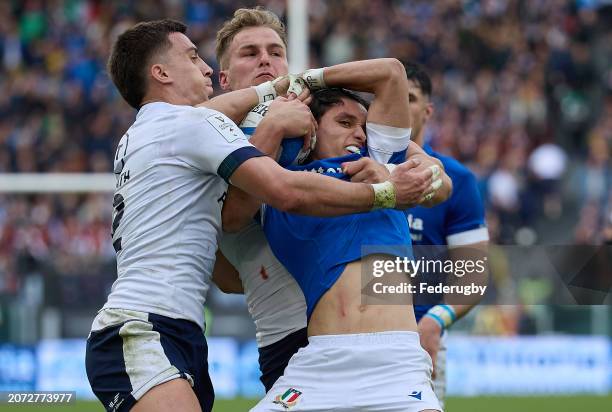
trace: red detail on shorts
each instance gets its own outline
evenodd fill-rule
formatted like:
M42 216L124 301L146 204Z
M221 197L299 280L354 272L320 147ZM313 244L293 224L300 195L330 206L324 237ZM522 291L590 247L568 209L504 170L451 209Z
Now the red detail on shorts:
M267 280L269 276L268 275L266 271L264 266L262 265L260 272L260 274L263 280Z

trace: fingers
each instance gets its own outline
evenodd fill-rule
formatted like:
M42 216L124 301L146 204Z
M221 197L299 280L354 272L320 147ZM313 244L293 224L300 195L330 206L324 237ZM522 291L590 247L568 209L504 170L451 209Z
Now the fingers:
M271 116L273 112L277 123L282 127L284 137L304 137L303 150L312 150L316 141L315 138L318 125L308 106L294 95L287 97L277 97L269 108L267 117ZM305 95L301 92L300 96ZM306 102L309 98L310 97L306 97Z
M418 171L414 170L414 168L408 169L401 167L405 164L401 164L393 171L392 175L396 175L398 172L401 177L399 178L408 181L412 181L413 185L416 190L420 190L424 192L429 188L432 183L432 178L433 174L432 170L428 168L424 170Z
M312 137L312 135L310 131L306 131L306 132L303 136L302 134L303 139L303 143L302 150L307 150L308 147L310 147L310 141Z
M365 157L352 162L346 162L342 164L342 169L344 173L351 176L351 182L370 183L380 183L386 181L389 177L389 172L386 167L369 158Z
M316 132L318 129L318 124L313 114L309 111L310 115L310 118L312 126L313 134L316 134Z
M312 95L309 95L308 97L301 101L306 105L309 106L311 103L313 99Z
M314 151L317 141L317 137L315 133L314 135L312 135L310 143L310 151Z
M425 192L420 200L420 203L424 203L429 201L434 198L437 191L442 185L442 181L439 177L441 173L441 169L436 165L432 165L427 168L432 171L431 182L429 186L425 190Z
M396 196L397 204L401 205L400 209L408 207L413 207L428 200L432 199L435 194L435 190L440 187L441 182L433 183L440 178L433 178L434 175L439 176L442 172L432 167L417 168L421 163L421 159L411 159L397 166L391 174L390 180L395 184L397 189Z
M288 74L290 83L287 92L288 95L293 94L297 96L301 96L304 92L308 88L304 80L297 76L292 74Z
M369 170L363 170L351 176L351 182L358 183L380 183Z
M297 98L305 104L308 105L312 100L312 96L310 91L311 90L306 87L299 96L296 96Z
M352 176L363 170L366 164L366 158L362 158L355 161L349 162L345 162L341 164L342 169L343 173Z
M435 195L442 185L443 184L442 180L440 178L433 180L430 185L426 192L423 196L420 201L420 203L424 203L429 201L435 197Z
M396 169L400 171L407 171L411 169L413 169L417 167L421 164L421 160L417 158L411 158L404 162L399 165Z
M432 165L428 167L431 171L432 169L432 177L434 180L438 178L440 176L441 172L441 170L439 166L437 165Z
M272 84L275 89L277 93L277 95L284 95L286 92L290 84L289 77L288 75L284 75L277 78L272 81Z
M314 150L314 147L316 143L316 133L318 126L317 122L312 114L308 109L310 123L309 128L305 129L303 134L304 142L302 148L302 150L306 151L310 151Z
M308 134L308 138L304 137L304 143L302 149L305 151L310 151L314 150L314 147L316 143L316 134L318 126L318 125L312 113L310 113L310 120L311 124L310 126L310 130Z

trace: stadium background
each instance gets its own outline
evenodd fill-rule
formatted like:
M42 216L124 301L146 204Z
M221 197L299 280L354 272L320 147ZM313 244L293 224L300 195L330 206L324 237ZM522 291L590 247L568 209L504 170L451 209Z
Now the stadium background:
M434 148L462 160L477 176L487 208L487 220L493 244L604 244L612 241L612 1L600 0L453 0L443 1L391 0L309 1L309 66L317 67L358 59L390 56L421 62L433 77L436 112L427 133ZM240 6L264 5L285 18L286 1L226 1L159 0L155 1L29 0L0 2L0 181L9 181L12 173L110 173L115 144L136 115L115 91L104 70L110 44L119 33L139 20L172 17L186 22L204 60L218 72L214 56L214 36L222 21ZM83 365L83 348L92 318L103 303L117 272L109 233L112 201L110 193L36 194L0 193L0 390L76 389L80 399L89 396ZM509 277L496 280L515 292L519 305L481 306L453 327L449 367L450 410L567 410L610 407L612 386L612 312L609 306L555 306L548 304L552 292L546 282L529 282ZM242 297L212 291L207 309L213 379L220 401L215 410L245 410L234 397L256 398L260 395L253 328ZM98 405L81 403L70 410L99 410Z

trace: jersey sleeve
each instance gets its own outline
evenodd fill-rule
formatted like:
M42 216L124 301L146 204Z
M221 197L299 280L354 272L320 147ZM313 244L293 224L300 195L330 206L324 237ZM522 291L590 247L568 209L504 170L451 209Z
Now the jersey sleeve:
M446 223L446 241L449 246L462 246L489 240L489 236L485 221L485 214L484 205L479 192L476 179L472 173L466 170L458 176L453 176L453 182L454 186L450 201Z
M410 141L411 133L411 128L400 128L383 125L375 123L367 122L366 125L367 141L367 145L369 157L382 164L391 163L398 164L404 162L406 158L407 149Z
M213 110L201 108L196 108L187 113L183 120L187 126L184 131L184 137L177 144L177 153L182 159L195 168L204 172L217 174L229 183L230 177L239 166L248 159L265 155L252 145L244 134L234 122L222 113Z

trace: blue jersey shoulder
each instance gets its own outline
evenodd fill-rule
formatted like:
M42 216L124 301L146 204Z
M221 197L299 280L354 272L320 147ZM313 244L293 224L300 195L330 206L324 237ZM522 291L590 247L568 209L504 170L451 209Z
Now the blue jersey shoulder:
M430 147L426 146L425 151L430 155L440 160L444 166L447 175L451 178L453 185L453 192L448 200L432 208L418 207L408 209L406 213L410 228L413 243L423 245L447 245L447 237L451 235L485 226L485 215L484 206L478 188L476 179L472 172L456 160L450 157L434 152Z
M430 146L424 146L425 151L431 156L441 160L447 174L451 178L453 185L453 192L448 200L432 208L417 207L407 210L406 214L410 228L411 237L414 245L447 245L452 237L480 229L485 227L485 211L478 187L476 178L470 170L452 157L442 155L432 150ZM415 305L415 314L418 321L432 305ZM418 258L427 253L428 248L420 248L416 247L415 254Z

